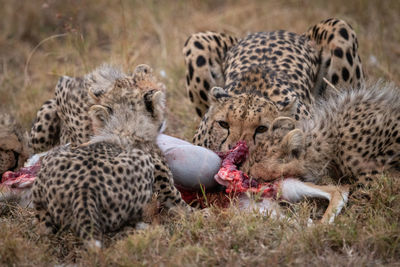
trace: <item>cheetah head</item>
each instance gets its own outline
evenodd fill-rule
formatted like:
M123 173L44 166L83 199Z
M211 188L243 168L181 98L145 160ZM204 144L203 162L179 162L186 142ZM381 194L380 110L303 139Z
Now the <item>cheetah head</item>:
M30 152L28 148L26 137L23 132L22 127L15 120L12 116L6 113L0 113L0 175L2 175L5 171L10 170L14 170L22 167L24 163L27 159Z
M281 115L291 115L292 106L288 105L286 110L279 109L275 103L265 97L255 94L241 93L243 94L232 94L219 87L214 87L210 93L211 105L204 117L193 140L195 144L201 145L216 151L227 151L232 147L240 140L245 140L248 146L250 152L267 138L267 131L269 130L274 119Z
M305 162L304 158L305 154L305 136L301 129L295 129L295 120L288 117L278 117L272 122L271 126L266 132L266 136L267 136L254 152L250 154L249 158L243 167L243 170L249 173L251 177L261 179L266 181L273 180L284 177L303 177L306 173Z
M154 141L161 130L165 120L165 94L164 89L159 87L157 84L146 78L149 69L142 66L146 65L140 65L136 70L133 77L119 77L113 81L105 91L100 93L89 89L89 93L92 103L89 112L91 118L94 135L102 135L111 134L129 138L133 137L148 141Z
M123 82L127 87L141 89L145 91L148 90L155 89L165 91L165 85L157 80L157 77L153 75L153 71L152 68L145 64L138 65L135 69L133 73L129 74L124 74L121 70L108 64L104 64L99 67L84 77L84 82L92 101L91 105L92 104L96 104L98 102L99 98L116 87L117 82L122 86Z

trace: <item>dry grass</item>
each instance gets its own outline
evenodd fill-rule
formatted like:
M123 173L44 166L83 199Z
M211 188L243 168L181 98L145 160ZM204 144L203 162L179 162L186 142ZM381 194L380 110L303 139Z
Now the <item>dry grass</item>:
M60 75L82 75L103 62L113 62L130 71L139 63L148 63L158 73L165 71L164 81L168 89L169 125L167 133L190 140L198 121L189 102L185 97L183 58L181 54L182 45L190 33L207 30L223 31L242 36L249 32L285 29L300 33L313 24L328 17L339 17L349 21L358 34L361 57L370 79L386 78L400 85L400 25L399 20L400 2L396 0L381 1L363 0L346 1L294 0L246 1L242 0L220 1L133 1L79 0L18 1L0 0L0 97L1 109L13 113L28 129L41 103L53 96L55 83ZM400 228L399 181L386 179L374 185L373 198L368 202L353 200L336 225L305 227L305 216L300 216L300 224L296 225L263 217L253 213L244 215L233 208L225 210L212 208L212 216L206 219L199 213L170 222L162 217L154 221L150 229L130 235L109 240L109 247L98 254L83 251L79 242L68 232L50 238L38 236L30 223L32 212L25 209L6 208L1 210L0 223L0 265L53 265L57 263L77 263L81 265L226 265L271 264L294 265L365 265L400 264ZM310 205L304 203L290 207L294 214L310 214Z
M0 265L47 265L76 263L81 266L112 266L165 265L172 266L203 265L207 266L224 265L234 266L247 265L296 265L319 266L324 265L335 266L398 265L400 260L400 197L398 193L400 189L400 179L390 179L384 177L372 185L370 200L350 199L351 203L338 218L335 225L315 225L307 228L307 218L314 209L313 203L302 203L290 206L285 212L291 220L283 219L279 220L267 217L251 211L245 212L238 210L234 205L227 209L210 206L210 215L206 218L201 211L187 216L183 215L173 219L165 213L152 218L151 225L147 230L135 231L128 229L116 235L107 237L105 241L107 247L98 253L84 250L80 241L69 232L65 231L49 237L39 236L36 228L31 226L32 211L20 208L12 208L1 216L0 241Z

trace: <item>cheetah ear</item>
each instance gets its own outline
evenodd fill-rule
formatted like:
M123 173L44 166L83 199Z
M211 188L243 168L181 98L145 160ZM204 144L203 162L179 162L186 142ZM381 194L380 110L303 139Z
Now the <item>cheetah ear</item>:
M90 73L84 76L83 80L86 87L89 95L95 104L99 103L99 98L104 94L108 92L114 88L115 83L118 79L122 79L127 76L118 68L108 64L104 64L94 70Z
M281 116L291 116L295 114L296 113L297 105L298 102L296 98L293 98L289 100L285 106L281 105L277 105L278 107L279 113L280 111Z
M223 88L219 87L213 87L210 92L209 95L211 99L212 102L218 102L222 99L227 98L231 97L230 96Z
M295 158L299 158L302 154L304 150L304 134L300 129L296 129L291 131L283 138L281 145L282 151L284 151L284 153L290 157Z
M158 81L158 80L153 74L153 69L149 66L145 64L141 64L136 67L134 71L131 75L132 76L137 88L144 90L150 90L154 89L164 91L166 91L166 87L164 83Z
M159 118L163 116L165 109L165 94L163 91L157 90L149 90L143 96L146 109L153 117L155 117Z
M271 129L274 136L281 137L285 136L287 133L295 129L295 120L289 117L278 117L273 121Z
M135 69L133 73L133 77L136 79L141 79L145 77L147 75L152 75L153 71L151 67L145 64L139 64Z
M95 134L97 134L98 133L100 129L104 128L106 122L109 118L110 115L108 111L104 106L100 105L94 105L90 107L89 111L89 115L92 121L92 129Z

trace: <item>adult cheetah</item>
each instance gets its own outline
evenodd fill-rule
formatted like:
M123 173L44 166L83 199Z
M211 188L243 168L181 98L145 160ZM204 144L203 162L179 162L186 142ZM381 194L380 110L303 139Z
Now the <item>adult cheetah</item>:
M347 22L337 19L328 19L310 28L306 33L301 35L285 31L261 32L251 34L241 39L222 33L207 32L194 34L187 39L183 50L186 66L186 84L189 97L202 121L193 139L194 143L217 151L226 151L239 140L245 140L251 151L265 136L268 126L277 116L289 116L298 120L310 117L310 109L316 99L328 97L331 91L322 78L329 80L332 84L345 89L349 87L363 87L364 76L358 51L358 44L355 32ZM272 102L275 106L276 113L270 113L269 107ZM220 87L220 89L211 91L212 87Z

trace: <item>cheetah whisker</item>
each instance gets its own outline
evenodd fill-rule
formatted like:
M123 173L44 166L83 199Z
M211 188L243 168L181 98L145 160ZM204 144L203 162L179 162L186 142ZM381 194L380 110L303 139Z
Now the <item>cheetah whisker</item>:
M332 88L337 92L335 93L340 93L340 91L329 81L324 77L323 78L324 82L326 83Z

